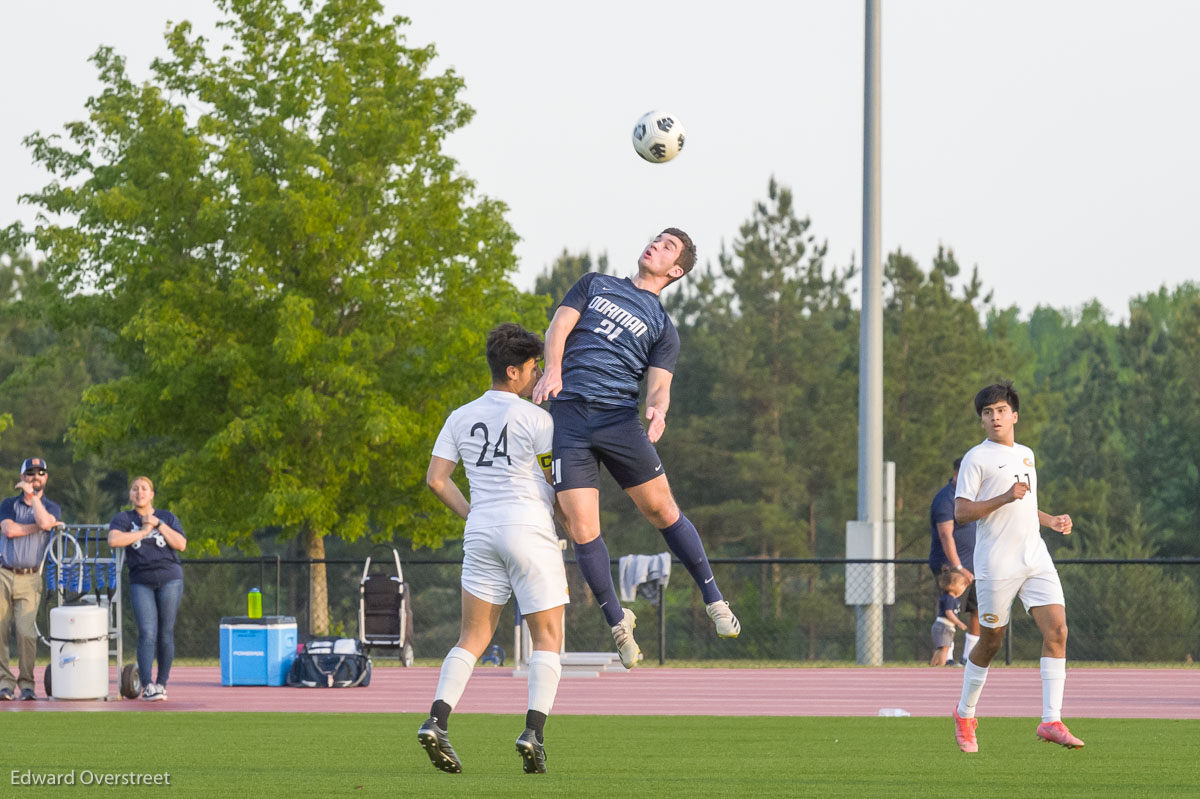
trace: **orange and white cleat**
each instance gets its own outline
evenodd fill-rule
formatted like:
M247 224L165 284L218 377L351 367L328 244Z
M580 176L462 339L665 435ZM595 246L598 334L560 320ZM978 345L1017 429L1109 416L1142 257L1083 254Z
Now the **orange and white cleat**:
M978 753L978 746L975 731L979 721L974 717L966 718L960 717L955 706L953 713L955 724L955 735L958 746L964 753Z
M1055 743L1070 749L1076 749L1084 747L1084 742L1071 734L1068 728L1060 721L1040 723L1035 734L1040 741Z

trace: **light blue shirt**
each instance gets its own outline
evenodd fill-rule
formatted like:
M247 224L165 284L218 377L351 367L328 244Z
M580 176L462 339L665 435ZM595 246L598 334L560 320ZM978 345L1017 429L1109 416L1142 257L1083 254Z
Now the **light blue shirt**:
M11 568L37 568L41 566L52 536L50 530L16 538L0 537L0 563ZM22 525L36 524L34 509L25 502L22 495L5 498L0 504L0 521L9 520ZM62 510L57 504L43 497L42 503L47 512L53 516L56 521L61 520Z

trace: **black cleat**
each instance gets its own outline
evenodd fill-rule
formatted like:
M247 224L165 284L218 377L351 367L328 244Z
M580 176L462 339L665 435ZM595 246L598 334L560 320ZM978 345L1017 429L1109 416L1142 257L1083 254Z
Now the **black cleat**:
M431 717L424 722L419 729L417 737L419 742L429 756L432 763L436 768L448 773L462 773L462 764L449 742L447 732L437 726L435 720Z
M546 773L545 763L546 755L543 744L537 741L536 733L531 729L526 729L518 738L515 743L517 752L521 755L524 773L529 774Z

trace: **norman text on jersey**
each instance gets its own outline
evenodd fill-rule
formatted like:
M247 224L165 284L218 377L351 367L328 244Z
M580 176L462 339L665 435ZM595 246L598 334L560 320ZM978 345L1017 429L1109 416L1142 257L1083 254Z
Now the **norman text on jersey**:
M620 325L630 332L636 337L640 337L647 332L648 326L643 321L620 306L601 296L595 296L590 301L588 307Z

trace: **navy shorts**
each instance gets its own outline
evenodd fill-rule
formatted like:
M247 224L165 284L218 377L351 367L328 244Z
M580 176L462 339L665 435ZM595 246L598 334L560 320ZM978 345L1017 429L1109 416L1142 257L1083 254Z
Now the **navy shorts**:
M619 485L624 489L643 484L663 474L662 464L640 421L637 408L597 405L575 400L555 400L550 407L554 423L552 477L555 491L599 487L599 463L603 464Z
M978 613L978 602L976 590L976 581L972 581L966 592L963 595L961 603L961 614Z

